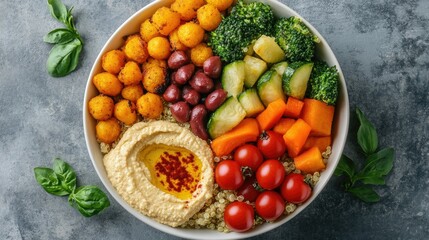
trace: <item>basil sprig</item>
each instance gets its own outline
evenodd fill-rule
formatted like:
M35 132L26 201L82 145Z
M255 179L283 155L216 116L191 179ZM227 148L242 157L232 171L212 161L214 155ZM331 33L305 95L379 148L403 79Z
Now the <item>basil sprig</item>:
M64 24L66 28L59 28L53 30L44 36L43 40L48 43L55 44L49 54L46 65L49 74L54 77L61 77L65 76L76 69L83 46L83 41L75 26L72 11L73 7L67 10L66 6L59 0L48 0L48 5L51 15L60 22Z
M58 196L65 196L69 195L68 198L70 205L77 209L83 216L90 217L97 214L111 205L106 194L96 186L89 185L77 188L76 175L73 169L70 165L58 158L54 159L54 160L53 168L38 167L34 168L35 177L37 182L49 193Z
M360 125L357 134L357 141L363 152L365 159L360 168L355 163L352 159L343 154L334 173L337 176L344 176L345 180L343 183L345 190L365 202L379 202L380 197L374 189L372 185L385 185L385 178L393 168L394 153L394 149L389 147L382 149L377 152L378 144L378 136L375 128L362 112L357 107L356 112L357 118L359 119Z

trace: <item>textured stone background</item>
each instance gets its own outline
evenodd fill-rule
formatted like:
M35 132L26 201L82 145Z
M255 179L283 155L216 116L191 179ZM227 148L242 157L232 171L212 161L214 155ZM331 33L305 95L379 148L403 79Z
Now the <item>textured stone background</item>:
M336 54L346 77L352 111L358 106L376 126L380 137L380 146L393 146L397 152L393 172L388 176L387 186L377 188L383 199L377 204L364 204L344 193L339 186L340 180L334 176L326 188L306 210L285 225L253 239L427 239L429 232L429 100L429 0L358 0L354 1L340 0L282 0L314 25L326 39ZM127 0L119 1L109 0L103 1L65 0L66 5L75 5L74 14L78 28L85 40L85 47L78 70L64 78L54 79L45 72L45 62L51 46L41 41L44 35L60 25L51 18L45 1L12 1L0 0L0 160L0 239L175 239L174 237L145 225L124 210L111 198L112 206L101 215L88 219L82 217L68 205L66 199L47 195L37 184L33 175L33 168L37 166L50 166L54 157L59 156L70 163L78 174L80 182L102 185L93 167L86 149L82 124L82 110L84 89L92 64L101 48L113 32L131 15L149 2ZM356 119L352 113L349 138L344 152L353 158L357 158L357 146L355 142Z

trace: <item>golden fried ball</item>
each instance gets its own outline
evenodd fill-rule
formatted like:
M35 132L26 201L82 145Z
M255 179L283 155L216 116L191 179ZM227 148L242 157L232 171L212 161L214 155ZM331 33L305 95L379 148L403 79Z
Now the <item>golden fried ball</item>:
M136 106L132 101L128 100L122 100L115 104L114 109L114 115L118 120L122 122L126 125L131 125L136 122L137 118L137 115Z
M140 64L141 64L147 60L148 56L147 43L138 35L132 35L127 38L127 39L123 48L123 50L127 58L132 60Z
M222 16L218 9L214 6L210 4L206 4L198 9L197 12L197 18L199 23L202 28L208 31L212 31L212 30L216 29L222 20Z
M106 120L110 118L112 116L114 107L114 103L113 99L107 96L103 95L99 95L95 97L94 97L89 101L88 106L89 112L95 120Z
M138 99L137 103L137 107L138 111L143 117L151 119L158 119L161 115L163 111L163 103L161 98L159 95L148 92Z
M167 59L170 55L170 43L168 39L164 37L153 37L148 43L148 51L150 56L156 59Z
M179 50L184 51L188 50L188 47L182 43L181 43L179 38L178 35L178 28L177 28L172 32L170 33L169 38L170 44L173 51Z
M141 24L140 29L140 34L142 38L145 42L149 42L149 40L153 38L161 35L156 26L152 23L150 19L147 19Z
M189 21L196 17L196 9L200 8L205 3L204 0L177 0L171 5L171 9L176 12L180 14L180 18L185 21Z
M144 68L143 79L143 86L147 91L152 93L161 94L163 91L167 82L167 69L157 66L151 66L153 67L148 67Z
M150 57L144 65L143 63L143 72L147 69L153 67L153 66L162 68L167 69L168 65L166 60L162 60L156 59Z
M193 22L187 22L179 27L178 32L178 36L181 43L190 48L192 48L201 43L204 37L205 30L204 32L204 30L200 25Z
M107 144L110 144L116 141L120 135L121 131L121 127L117 119L113 118L103 121L99 121L96 126L96 135L98 139L99 140Z
M103 55L101 60L102 62L102 68L106 71L113 74L117 74L125 64L125 62L126 58L124 53L120 50L111 50Z
M115 75L112 74L107 72L103 72L94 76L93 81L93 83L100 93L110 96L117 96L121 91L123 87L122 84Z
M121 94L123 98L131 101L135 103L143 94L144 92L142 87L141 84L137 84L133 85L125 86L122 90Z
M132 61L128 61L120 72L118 76L118 78L124 85L128 85L137 84L142 80L142 73L139 66L136 62Z
M213 56L213 52L211 48L204 43L200 43L195 47L190 50L191 61L197 66L200 67L202 67L205 60L206 61L209 57Z
M234 0L206 0L207 3L215 6L219 11L223 11L229 8L232 4Z
M166 36L176 28L180 25L180 14L171 10L170 8L165 7L161 7L153 14L152 19L152 23L156 26L158 30L162 35Z

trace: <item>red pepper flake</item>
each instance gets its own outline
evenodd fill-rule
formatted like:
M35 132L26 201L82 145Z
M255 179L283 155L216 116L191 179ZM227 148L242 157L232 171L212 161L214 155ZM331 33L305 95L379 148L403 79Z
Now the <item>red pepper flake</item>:
M187 170L187 166L191 164L191 169L198 170L198 166L196 164L195 157L192 153L185 157L181 152L176 152L173 154L164 151L160 157L161 161L155 164L155 169L157 172L157 177L160 174L165 175L166 182L161 181L161 184L169 191L180 192L184 190L192 192L196 190L199 180L194 178Z

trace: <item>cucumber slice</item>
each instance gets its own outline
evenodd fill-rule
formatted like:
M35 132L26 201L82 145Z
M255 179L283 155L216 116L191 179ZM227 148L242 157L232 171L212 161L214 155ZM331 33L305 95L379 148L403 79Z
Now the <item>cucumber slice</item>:
M276 63L281 61L285 58L285 54L281 47L276 43L275 38L263 35L258 39L257 39L253 47L254 50L256 54L262 58L265 62L270 63Z
M247 55L246 55L244 59L245 65L245 74L244 85L249 88L253 86L261 75L267 70L267 63L264 61L258 58Z
M230 96L238 96L243 90L244 81L245 77L245 62L241 60L230 63L223 68L223 71L221 79L222 86L225 91L227 91L229 97Z
M303 99L307 88L307 84L311 74L312 69L314 64L311 62L295 62L290 64L286 69L282 77L283 86L283 90L286 95L291 96L298 99Z
M238 96L238 100L246 112L246 117L251 117L256 115L264 110L265 108L261 101L255 88L249 88L243 92Z
M276 71L281 77L288 66L288 63L285 61L281 62L280 62L272 66L271 69Z
M258 81L257 84L257 88L258 94L264 105L266 106L270 103L280 98L284 100L286 100L286 98L283 92L282 85L282 79L280 75L274 70L267 70L261 77Z
M227 132L236 126L245 118L246 114L245 110L237 99L238 98L232 96L227 98L223 104L212 114L208 121L207 126L208 132L211 138L214 139L219 136Z

